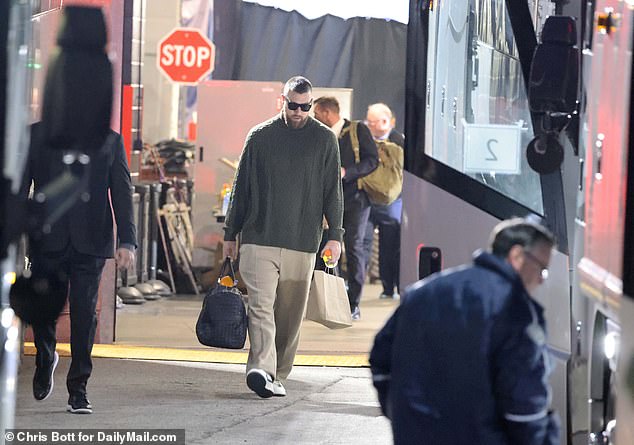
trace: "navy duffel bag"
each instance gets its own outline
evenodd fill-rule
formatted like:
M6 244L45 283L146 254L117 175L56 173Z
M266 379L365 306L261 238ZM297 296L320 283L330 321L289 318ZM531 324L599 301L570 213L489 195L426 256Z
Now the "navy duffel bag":
M232 264L230 258L226 258L220 272L219 283L205 295L201 311L196 324L196 334L200 343L207 346L222 348L237 349L243 348L246 340L247 328L247 315L242 295L238 288Z

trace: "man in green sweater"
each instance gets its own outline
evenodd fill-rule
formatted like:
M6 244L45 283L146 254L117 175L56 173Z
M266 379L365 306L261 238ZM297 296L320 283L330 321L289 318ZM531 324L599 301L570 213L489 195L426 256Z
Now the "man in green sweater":
M230 204L226 219L223 252L225 257L237 258L236 236L240 234L240 271L248 292L249 339L250 345L246 378L248 387L263 398L287 395L283 383L291 371L299 340L299 332L305 309L317 251L320 243L324 216L329 226L329 239L322 250L331 249L333 263L338 260L341 252L343 209L340 157L336 137L330 129L308 115L313 102L311 82L304 77L294 76L285 83L282 96L284 105L280 114L254 127L248 134L235 177Z

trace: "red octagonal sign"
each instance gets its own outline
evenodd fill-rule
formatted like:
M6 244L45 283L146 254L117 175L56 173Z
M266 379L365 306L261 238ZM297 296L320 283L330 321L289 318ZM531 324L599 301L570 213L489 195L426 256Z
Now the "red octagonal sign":
M198 30L193 28L176 28L158 43L158 68L173 81L186 84L195 84L212 71L214 67L215 49L213 43Z

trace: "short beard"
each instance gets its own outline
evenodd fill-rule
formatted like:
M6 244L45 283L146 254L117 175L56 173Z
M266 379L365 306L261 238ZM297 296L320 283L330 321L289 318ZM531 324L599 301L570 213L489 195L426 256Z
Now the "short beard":
M295 121L288 118L287 114L283 111L283 116L284 120L288 127L295 129L299 129L304 127L306 124L308 120L308 116L307 116L300 122L295 122Z

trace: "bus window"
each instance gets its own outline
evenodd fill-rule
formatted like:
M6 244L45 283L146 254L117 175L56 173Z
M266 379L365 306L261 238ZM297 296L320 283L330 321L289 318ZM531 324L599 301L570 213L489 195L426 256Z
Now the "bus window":
M534 136L525 85L514 37L504 0L460 2L460 1L439 2L429 16L429 50L427 62L427 76L425 154L482 183L539 214L544 214L539 175L529 168L524 149Z

